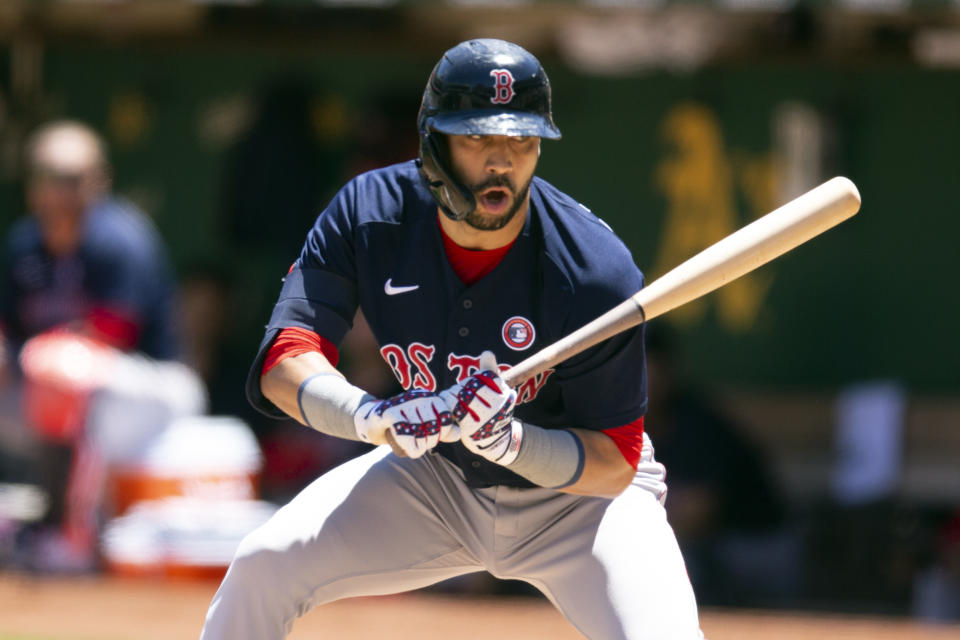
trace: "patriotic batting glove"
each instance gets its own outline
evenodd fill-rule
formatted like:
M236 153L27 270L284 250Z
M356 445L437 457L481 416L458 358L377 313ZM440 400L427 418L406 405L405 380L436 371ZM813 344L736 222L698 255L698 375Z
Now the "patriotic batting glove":
M495 356L492 352L486 351L479 358L479 372L449 390L456 395L457 400L453 410L453 416L460 428L461 442L472 452L498 464L507 466L517 458L523 433L522 423L512 417L518 395L500 376Z
M442 437L447 437L457 428L450 409L457 400L447 391L436 393L419 389L414 389L384 400L371 401L360 406L354 416L356 431L361 440L377 444L384 442L385 435L389 431L396 443L409 458L417 458L436 446Z

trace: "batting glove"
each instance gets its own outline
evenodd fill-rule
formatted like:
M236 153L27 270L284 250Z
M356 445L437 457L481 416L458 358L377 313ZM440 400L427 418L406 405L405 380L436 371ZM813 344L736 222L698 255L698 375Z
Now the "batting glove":
M439 393L415 389L384 400L370 401L360 406L354 416L356 431L361 440L377 444L384 442L387 432L391 434L397 446L410 458L418 458L437 445L442 436L446 441L457 426L450 411L456 400L447 390Z
M473 453L504 466L515 460L522 440L523 428L521 422L512 418L517 396L500 376L495 356L492 352L486 351L480 356L478 373L448 390L456 395L456 404L453 409L453 416L460 428L461 442Z

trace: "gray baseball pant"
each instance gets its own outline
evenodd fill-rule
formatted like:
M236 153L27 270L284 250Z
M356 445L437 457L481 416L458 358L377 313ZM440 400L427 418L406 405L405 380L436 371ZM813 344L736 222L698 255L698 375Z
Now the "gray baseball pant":
M648 439L634 484L615 499L576 496L542 488L520 489L498 486L479 489L468 488L459 469L440 455L427 454L418 459L398 458L384 445L323 475L243 540L207 614L201 640L265 640L285 638L296 619L315 606L348 597L391 594L424 587L454 576L485 570L498 578L523 580L538 588L585 637L598 640L701 639L695 600L678 546L659 499L665 491L662 466L654 462Z

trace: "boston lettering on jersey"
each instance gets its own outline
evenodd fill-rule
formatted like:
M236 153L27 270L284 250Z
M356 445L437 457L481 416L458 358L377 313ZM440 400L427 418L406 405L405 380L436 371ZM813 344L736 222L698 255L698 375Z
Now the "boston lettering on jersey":
M443 389L469 376L478 365L478 354L491 349L501 364L514 363L561 338L641 289L643 279L624 244L589 210L537 177L530 185L530 209L523 230L496 267L474 283L466 286L450 265L437 221L437 206L418 173L413 161L361 174L346 185L319 216L284 284L246 387L251 403L267 413L278 413L259 391L260 364L275 337L284 327L308 328L339 346L360 307L387 361L404 388ZM614 337L526 382L518 390L522 402L515 411L518 418L545 428L609 429L636 421L646 410L642 326ZM492 484L530 487L530 483L502 467L471 454L459 442L440 444L437 451L460 466L472 487Z
M405 349L395 344L384 345L380 350L381 355L393 371L401 386L406 390L417 388L433 391L438 391L436 380L429 367L436 351L435 346L413 343ZM479 370L479 355L461 355L449 353L446 360L447 367L455 376L455 382L461 383ZM517 404L523 404L532 401L543 387L547 380L554 370L548 369L522 383L517 389ZM501 371L507 371L511 365L497 362Z

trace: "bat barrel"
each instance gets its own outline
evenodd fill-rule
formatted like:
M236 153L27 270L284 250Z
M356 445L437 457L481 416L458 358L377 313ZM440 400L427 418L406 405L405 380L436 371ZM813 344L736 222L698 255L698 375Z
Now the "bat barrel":
M857 187L846 177L835 177L742 228L696 255L656 280L632 297L644 310L646 319L649 320L710 292L780 256L852 216L858 211L861 201Z
M856 186L846 177L835 177L739 230L686 261L603 315L553 344L532 355L504 373L503 378L513 387L533 376L620 332L657 316L708 293L772 260L852 216L859 210L861 199Z

